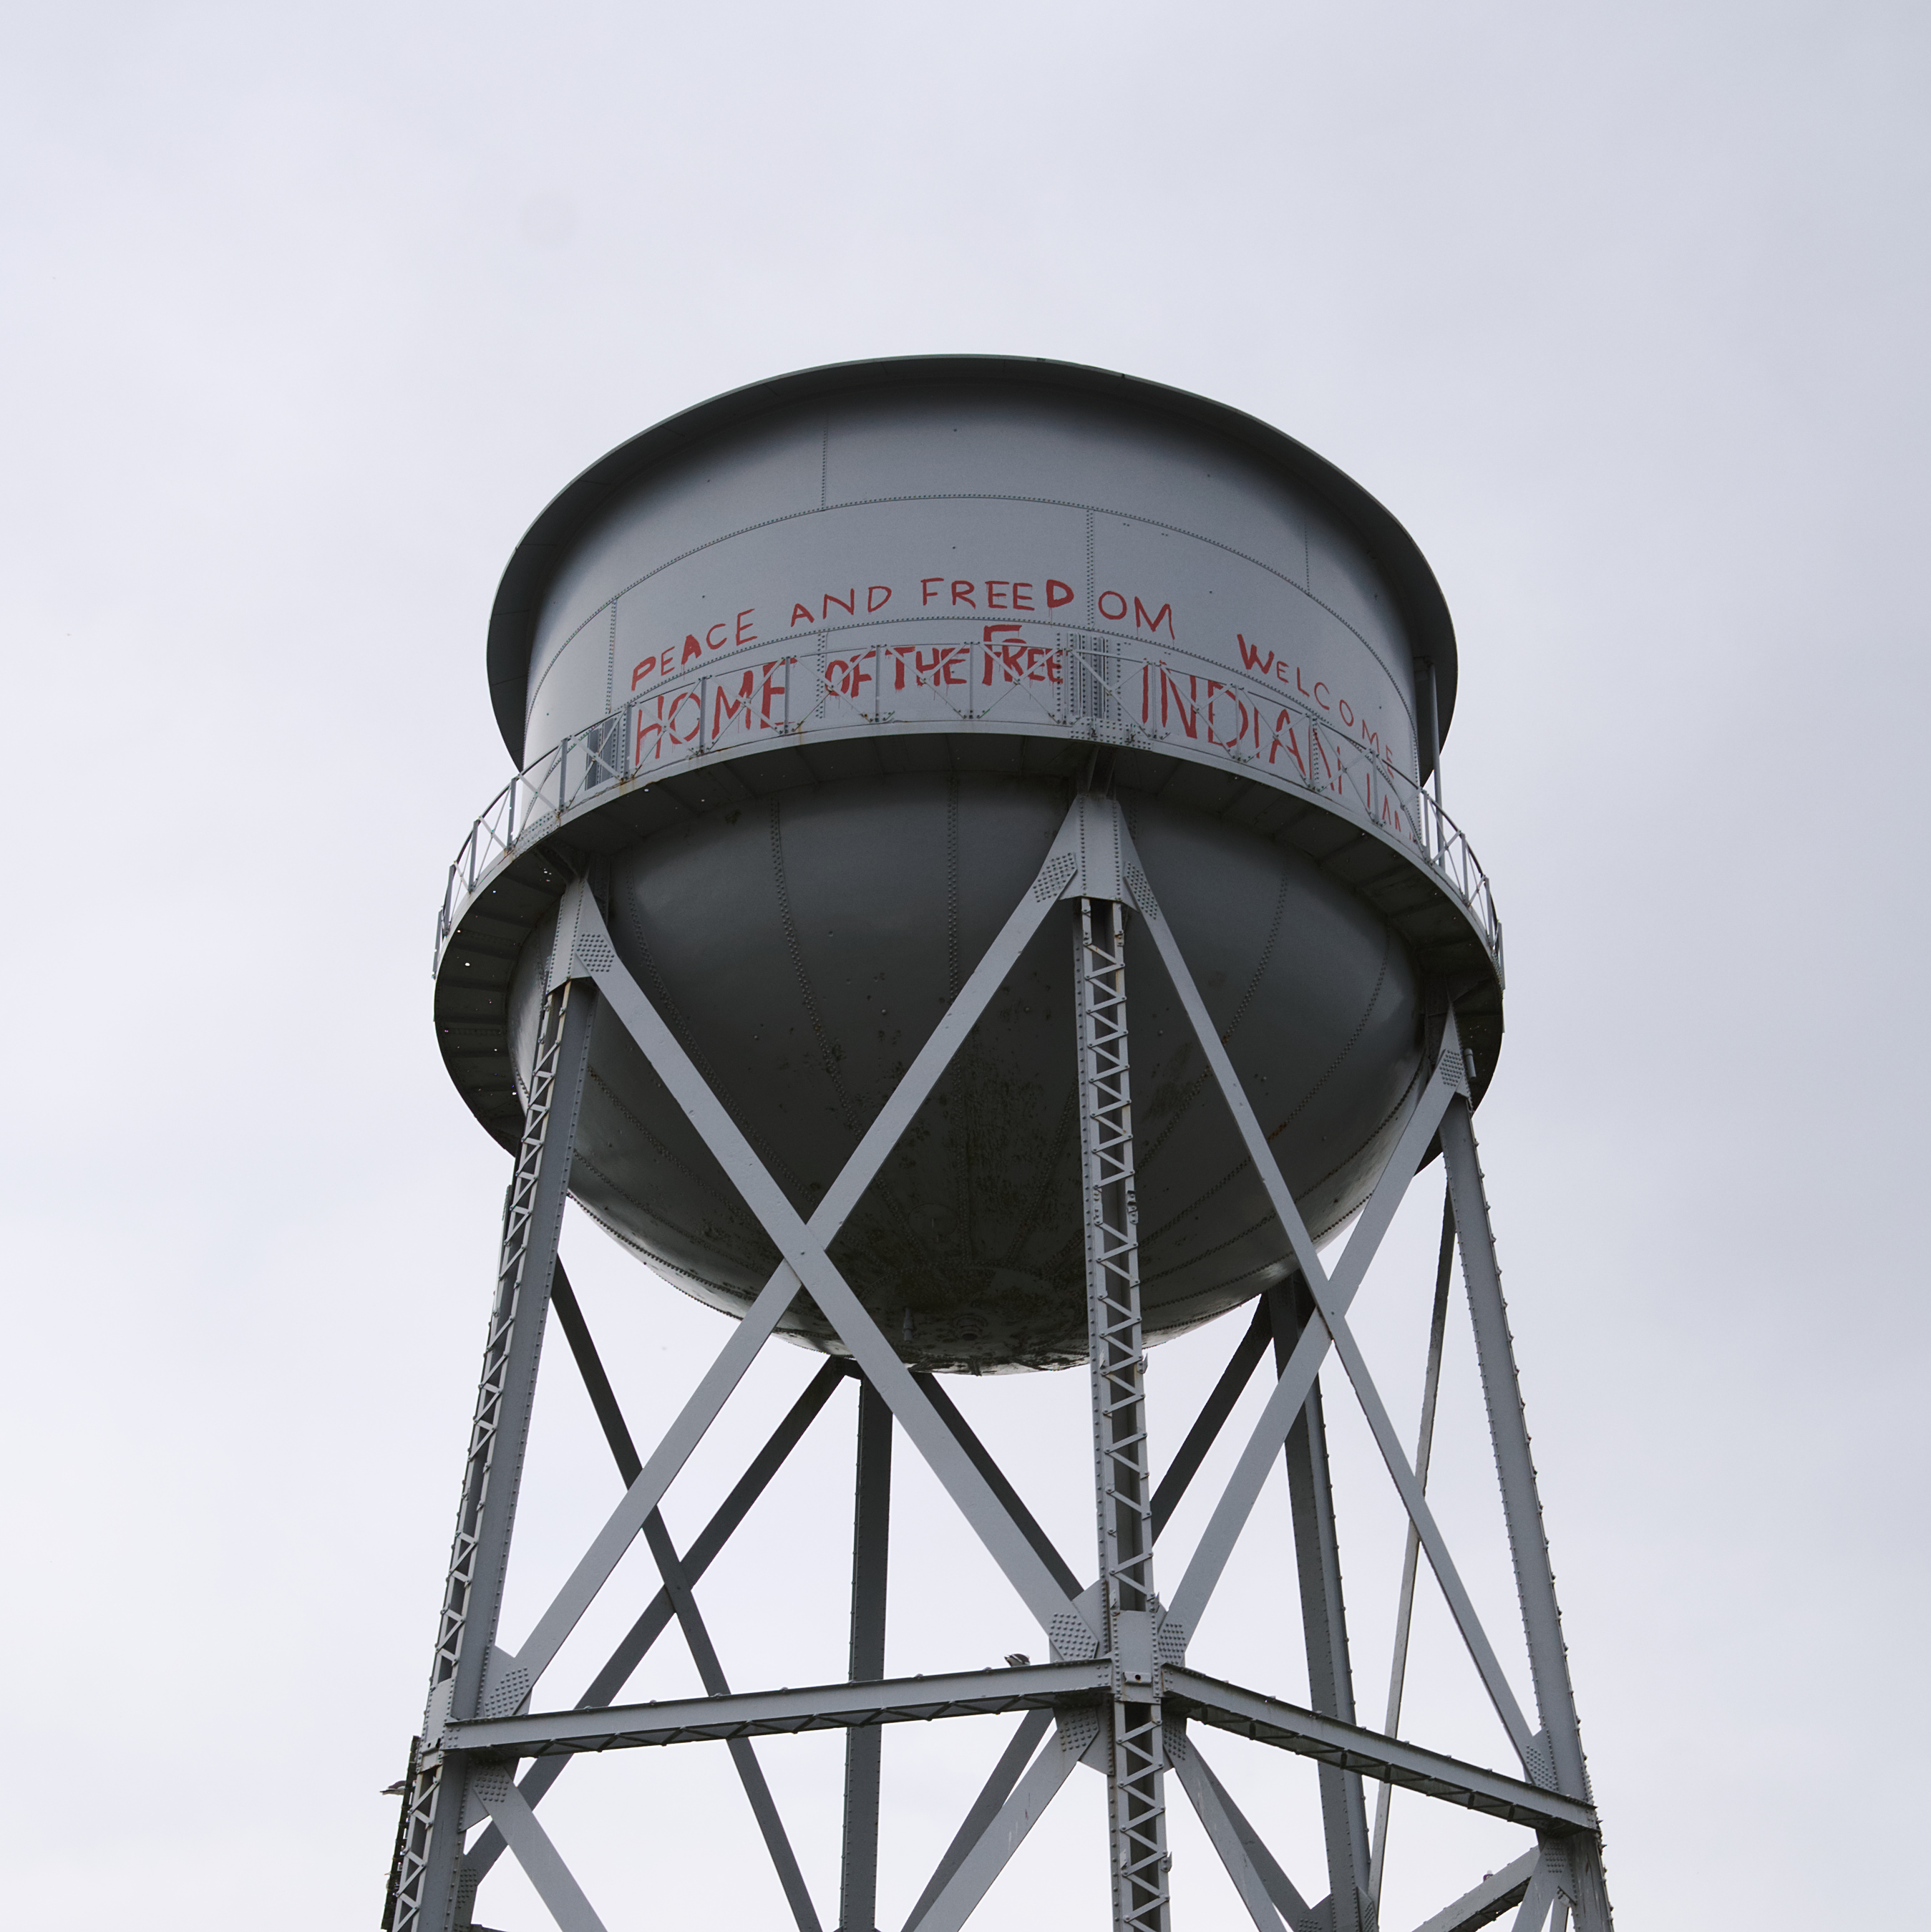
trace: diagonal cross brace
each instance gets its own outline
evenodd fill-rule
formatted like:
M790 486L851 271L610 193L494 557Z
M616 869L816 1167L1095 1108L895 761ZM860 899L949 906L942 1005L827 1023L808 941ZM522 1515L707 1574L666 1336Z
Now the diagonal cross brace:
M1297 1342L1228 1482L1174 1598L1172 1612L1194 1631L1295 1419L1300 1414L1331 1340L1327 1313L1316 1301L1322 1319L1309 1324ZM1343 1263L1354 1258L1359 1245L1384 1230L1453 1094L1438 1078L1429 1082L1350 1240ZM1303 1267L1321 1268L1284 1184L1279 1184L1275 1208L1294 1214L1289 1238L1300 1227L1308 1252ZM1349 1269L1342 1307L1351 1300L1366 1269L1365 1257L1360 1265ZM1263 1140L1264 1181L1279 1172ZM1203 1012L1199 1023L1223 1060L1225 1054ZM1176 950L1168 964L1171 974L1186 972ZM1390 1197L1377 1228L1369 1220L1385 1197ZM1229 1068L1228 1080L1237 1095L1237 1079ZM1189 977L1185 988L1198 1001Z
M1076 801L1037 876L808 1221L800 1217L636 981L619 962L595 902L580 879L566 891L559 911L552 977L590 977L784 1257L712 1368L518 1652L514 1663L535 1684L602 1587L803 1284L1033 1613L1046 1627L1072 1606L1060 1580L1021 1530L829 1258L826 1250L1051 908L1082 877L1082 814Z
M1417 1929L1417 1932L1474 1932L1498 1919L1508 1908L1521 1902L1542 1865L1542 1852L1537 1845L1503 1868L1493 1873Z
M1057 1730L1047 1738L1039 1754L997 1812L990 1819L932 1901L908 1922L904 1932L959 1932L1068 1778L1081 1756Z
M534 1813L505 1770L492 1768L476 1779L476 1794L562 1932L606 1932L604 1925Z
M1510 1932L1542 1932L1558 1895L1555 1883L1546 1869L1540 1870L1531 1880L1513 1924Z
M781 1265L764 1288L556 1598L540 1618L513 1660L533 1687L630 1546L675 1477L714 1420L797 1292L797 1276L787 1266Z
M973 1850L1009 1796L1054 1720L1050 1708L1029 1712L1014 1732L906 1921L905 1932L916 1932L928 1909L949 1885L954 1874Z
M1150 1505L1153 1529L1156 1540L1171 1519L1258 1365L1273 1331L1268 1297L1257 1297L1251 1323L1161 1479Z
M641 1469L640 1459L588 1326L559 1258L555 1266L551 1300L620 1474L627 1484L635 1480ZM822 1932L820 1921L766 1778L749 1739L733 1739L728 1749L799 1932ZM643 1532L707 1696L728 1695L730 1688L694 1596L690 1578L658 1511L652 1511Z
M827 1360L778 1425L725 1500L681 1557L686 1582L694 1586L790 1455L838 1383L847 1378L845 1364ZM668 1589L662 1588L624 1636L574 1708L580 1711L610 1706L675 1614ZM518 1783L518 1789L532 1808L541 1801L571 1760L568 1756L538 1759ZM501 1834L493 1826L466 1853L466 1862L480 1882L505 1848Z
M1425 1486L1428 1479L1444 1352L1452 1268L1457 1238L1451 1193L1445 1198L1415 1462L1417 1481ZM1406 1672L1420 1547L1418 1535L1411 1524L1406 1540L1383 1732L1395 1735L1399 1723ZM1381 1894L1393 1786L1384 1784L1379 1787L1373 1834L1368 1896L1377 1910Z
M1199 1750L1198 1742L1186 1732L1183 1721L1180 1725L1189 1759L1198 1766L1206 1785L1220 1805L1272 1902L1290 1928L1299 1929L1319 1908L1309 1904L1292 1883Z
M1161 916L1123 822L1120 833L1132 889L1155 943L1312 1294L1321 1322L1310 1324L1292 1353L1174 1600L1171 1613L1194 1631L1277 1452L1303 1406L1330 1344L1340 1357L1381 1454L1483 1682L1518 1754L1527 1764L1533 1733L1471 1601L1345 1316L1450 1102L1466 1085L1452 1012L1438 1060L1396 1148L1361 1215L1331 1278L1324 1267L1167 921Z
M614 962L595 976L600 991L702 1136L831 1324L1042 1626L1066 1610L1069 1599L1026 1539L827 1255L824 1244L836 1229L822 1208L810 1227L792 1206L628 971Z
M1195 1751L1190 1738L1177 1754L1174 1768L1180 1781L1258 1932L1283 1932L1283 1916L1237 1827L1224 1792ZM1285 1922L1298 1932L1299 1914Z

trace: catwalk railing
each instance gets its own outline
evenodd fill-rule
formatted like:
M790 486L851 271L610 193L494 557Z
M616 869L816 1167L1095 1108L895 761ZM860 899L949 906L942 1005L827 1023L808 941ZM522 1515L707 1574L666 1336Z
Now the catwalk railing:
M607 716L569 735L511 779L474 823L449 872L436 934L436 961L469 903L499 866L577 814L626 789L694 767L706 759L819 736L862 735L867 730L978 728L1074 735L1231 766L1289 792L1307 794L1420 862L1465 910L1499 971L1503 937L1489 883L1463 834L1426 788L1396 766L1373 732L1250 678L1170 654L1157 657L1084 634L1057 633L1051 645L1006 637L933 646L878 644L842 653L821 638L816 650L694 672L641 691Z

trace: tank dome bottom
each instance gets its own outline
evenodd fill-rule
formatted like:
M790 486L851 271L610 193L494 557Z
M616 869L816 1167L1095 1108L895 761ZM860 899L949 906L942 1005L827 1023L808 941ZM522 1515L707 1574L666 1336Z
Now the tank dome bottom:
M1065 778L955 771L874 774L733 796L606 851L592 874L618 952L799 1212L808 1215L1036 873L1073 791ZM1087 1352L1072 991L1075 906L1051 913L832 1245L832 1255L874 1318L916 1367L986 1372L1068 1366ZM1422 974L1393 921L1303 852L1219 816L1122 785L1118 792L1147 871L1308 1225L1318 1238L1340 1227L1366 1199L1392 1149L1421 1066ZM1150 1341L1174 1335L1233 1307L1293 1272L1291 1256L1150 940L1129 927L1128 981L1144 1330ZM667 1279L712 1306L742 1314L777 1264L777 1252L621 1025L606 1012L595 1028L571 1190L592 1217ZM528 1078L553 915L529 935L510 989L510 1034L520 1086ZM838 1350L829 1325L802 1294L780 1330L805 1346Z

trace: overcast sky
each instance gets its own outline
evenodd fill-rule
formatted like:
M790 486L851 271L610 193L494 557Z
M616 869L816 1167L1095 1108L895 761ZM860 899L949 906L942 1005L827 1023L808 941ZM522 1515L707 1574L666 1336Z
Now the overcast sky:
M444 868L507 772L484 688L487 611L503 562L541 506L607 447L707 395L828 360L927 350L1066 357L1196 389L1265 418L1357 476L1405 523L1432 561L1457 619L1461 698L1444 762L1447 802L1483 854L1508 928L1508 1042L1479 1120L1614 1894L1631 1928L1903 1923L1926 1801L1924 1382L1927 18L1921 8L1789 6L9 7L0 59L9 1012L2 1918L10 1924L171 1931L373 1925L418 1714L491 1275L505 1158L451 1090L433 1047L427 972ZM579 1768L553 1799L554 1829L610 1927L775 1924L782 1905L712 1748ZM850 1418L843 1397L704 1599L733 1682L841 1670ZM892 1668L992 1663L1039 1636L935 1499L901 1437ZM565 1255L646 1435L692 1384L724 1332L586 1224L566 1223ZM616 1479L553 1350L505 1628L514 1637L615 1497ZM880 1923L896 1927L995 1753L1006 1720L893 1732ZM1084 1385L1076 1376L972 1384L987 1434L1034 1474L1041 1514L1090 1568ZM1364 1711L1378 1718L1402 1531L1344 1390L1331 1385ZM1105 1924L1099 1780L1082 1776L1029 1845L988 1914L1003 1925ZM1364 1340L1413 1428L1439 1173L1420 1182L1362 1306ZM1403 1796L1395 1812L1389 1932L1512 1856L1519 1837ZM1512 1631L1505 1556L1482 1510L1487 1474L1465 1316L1452 1334L1440 1481L1495 1627ZM1271 1538L1230 1574L1219 1660L1300 1695L1283 1490ZM828 1738L763 1748L826 1922L835 1910L838 1746ZM1312 1776L1231 1740L1215 1756L1321 1890ZM811 1364L781 1348L760 1364L728 1438L672 1494L682 1538ZM1420 1635L1444 1741L1504 1762L1438 1602ZM1190 1823L1175 1826L1177 1932L1239 1922L1234 1898ZM1232 1328L1154 1358L1156 1451L1233 1346ZM481 1916L511 1932L547 1922L513 1873ZM691 1680L668 1638L637 1694Z

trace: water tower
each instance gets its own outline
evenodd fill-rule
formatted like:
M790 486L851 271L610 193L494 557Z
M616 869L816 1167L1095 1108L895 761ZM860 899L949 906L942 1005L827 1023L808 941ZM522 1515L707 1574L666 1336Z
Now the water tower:
M383 1924L394 1932L450 1932L474 1924L478 1886L506 1850L568 1932L604 1924L543 1828L541 1800L575 1759L620 1748L726 1748L801 1932L874 1932L882 1770L893 1724L1024 1713L904 1932L964 1925L1052 1796L1083 1766L1108 1780L1113 1924L1154 1932L1188 1915L1171 1895L1166 1807L1184 1796L1263 1932L1373 1928L1396 1787L1521 1824L1522 1856L1447 1906L1430 1928L1609 1926L1600 1849L1471 1121L1501 1044L1502 934L1486 879L1441 804L1440 757L1457 686L1453 625L1429 565L1396 520L1339 470L1267 425L1194 395L1076 367L996 358L925 358L820 369L757 384L661 423L596 463L544 510L509 562L487 640L492 701L518 773L475 824L449 873L436 937L434 1021L451 1078L514 1163L425 1717L411 1756ZM847 1379L857 1417L850 1660L844 1680L802 1689L727 1688L694 1586L784 1458ZM890 1464L902 1431L1039 1624L1036 1660L895 1682L884 1676ZM634 1444L556 1254L565 1196L664 1281L737 1318L729 1341L661 1442ZM498 1628L538 1352L553 1312L607 1434L623 1496L532 1629ZM1459 1246L1534 1681L1523 1702L1486 1634L1426 1497L1435 1393ZM947 1394L946 1378L1084 1365L1091 1391L1096 1550L1056 1548ZM1369 1424L1411 1526L1384 1715L1363 1721L1348 1641L1319 1371ZM1285 1459L1311 1705L1190 1670L1187 1650L1276 1457ZM1356 1347L1348 1310L1405 1190L1439 1153L1447 1184L1420 1436L1397 1430ZM657 1505L754 1356L775 1336L826 1358L705 1529L677 1549ZM1482 1766L1397 1737L1413 1596L1425 1558L1512 1745L1513 1762ZM838 1913L808 1892L753 1741L831 1726L846 1735L844 1834ZM1259 1745L1317 1760L1325 1873L1289 1874L1209 1766L1213 1753ZM1177 1451L1150 1454L1144 1406L1150 1345L1230 1314L1228 1367ZM546 1675L559 1648L640 1535L662 1586L587 1688ZM1195 1548L1169 1563L1159 1536L1264 1358L1273 1383ZM674 1621L709 1695L668 1703L624 1700L637 1662Z

